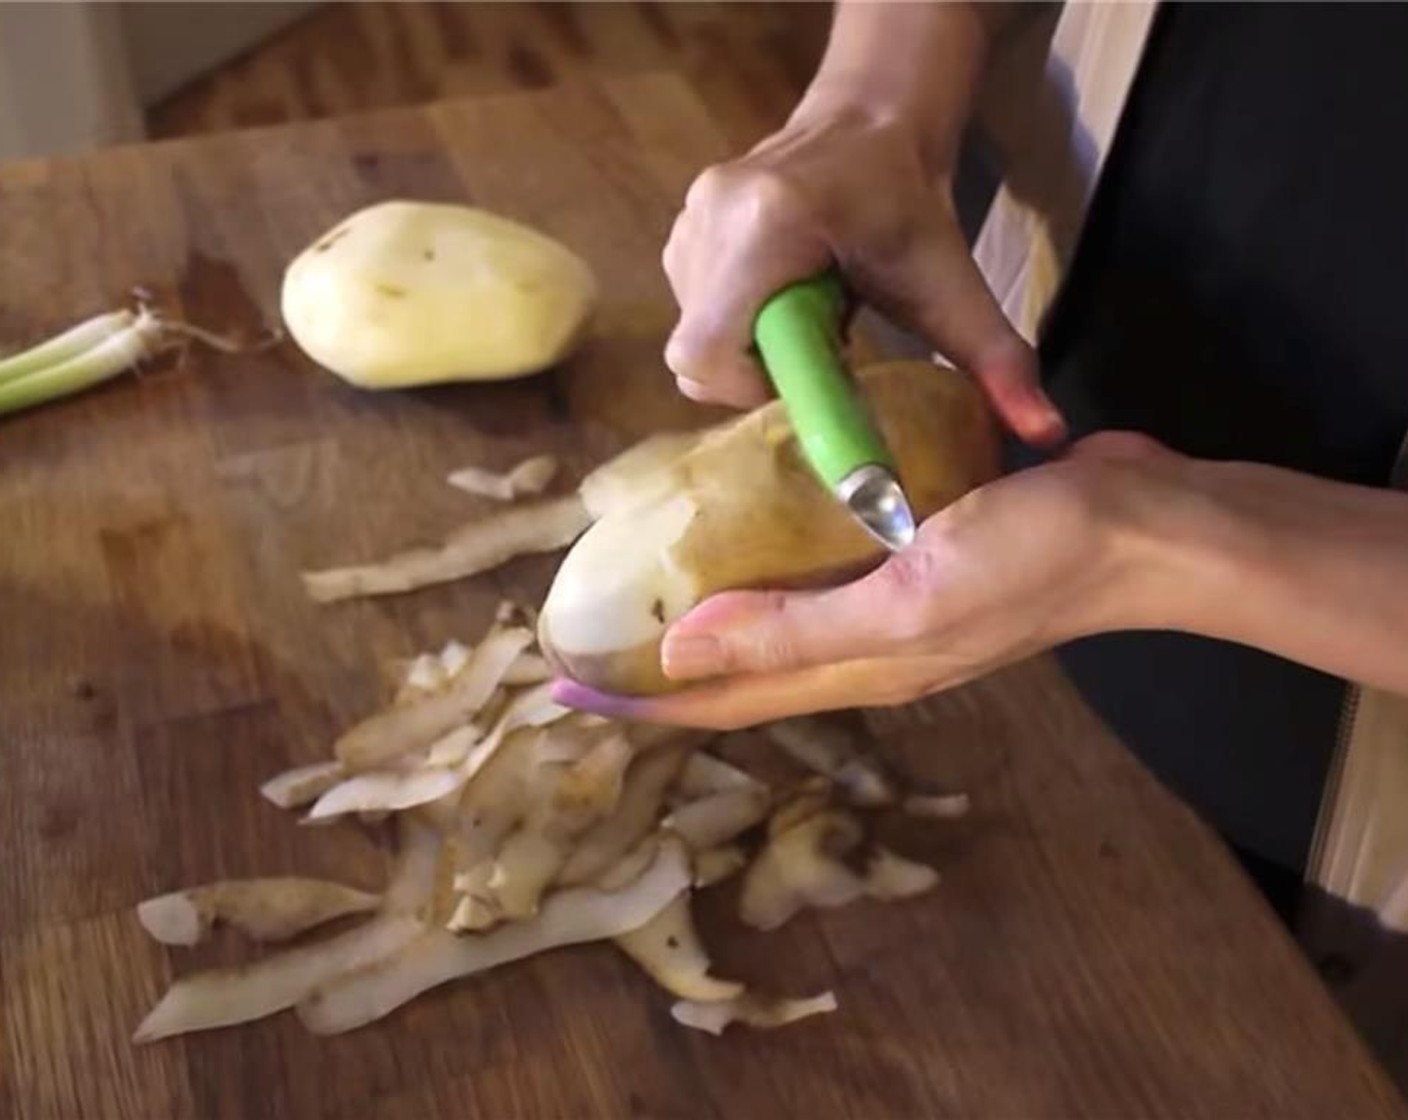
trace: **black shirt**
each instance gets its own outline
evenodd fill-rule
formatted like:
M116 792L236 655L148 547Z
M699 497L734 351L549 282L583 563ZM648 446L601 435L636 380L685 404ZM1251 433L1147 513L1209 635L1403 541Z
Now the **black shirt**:
M1408 5L1166 4L1160 10L1066 286L1054 307L1041 350L1050 390L1080 434L1107 428L1140 429L1195 457L1262 461L1352 483L1385 485L1408 415ZM1190 635L1111 634L1065 646L1060 657L1094 706L1147 764L1237 845L1285 867L1303 867L1337 730L1345 685L1332 677L1246 648Z

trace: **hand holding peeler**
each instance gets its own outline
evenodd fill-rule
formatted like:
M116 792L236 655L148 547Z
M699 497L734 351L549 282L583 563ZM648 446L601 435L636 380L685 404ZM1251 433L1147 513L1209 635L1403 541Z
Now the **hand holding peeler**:
M843 358L842 329L847 299L838 275L829 271L780 289L763 305L755 321L754 338L763 365L787 411L805 458L819 477L874 538L893 552L912 543L916 530L914 515L899 481L896 465Z

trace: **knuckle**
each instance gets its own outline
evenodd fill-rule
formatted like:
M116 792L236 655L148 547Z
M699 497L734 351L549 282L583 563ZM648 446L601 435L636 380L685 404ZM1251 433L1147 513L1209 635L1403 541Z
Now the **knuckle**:
M794 667L797 663L795 644L788 635L771 629L767 632L753 637L740 649L735 652L737 671L756 672L774 672Z
M755 403L751 374L742 358L723 342L695 332L680 331L667 342L664 356L666 365L674 376L680 392L690 399L702 403L751 407Z
M661 265L677 297L682 295L684 282L692 255L697 255L697 246L702 242L707 243L708 238L701 235L694 215L689 210L683 210L676 217L661 253Z
M745 162L711 166L697 177L686 196L686 211L713 212L735 219L744 218L752 225L761 227L798 221L810 212L807 196L793 177L777 167Z
M702 363L701 356L704 349L693 336L678 330L667 341L664 352L664 359L667 366L678 379L697 381L701 372Z
M684 210L679 223L694 223L727 228L730 238L754 239L784 231L804 231L819 225L809 195L786 170L747 161L735 163L717 163L699 174L684 197Z
M686 192L685 209L707 208L729 192L734 176L733 168L728 164L715 164L704 169L694 180Z
M661 252L661 266L666 275L673 283L676 278L680 252L678 225L675 231L665 244Z
M774 168L759 168L750 172L742 188L747 202L749 212L755 223L761 226L772 226L792 223L806 218L810 209L804 194L788 175Z

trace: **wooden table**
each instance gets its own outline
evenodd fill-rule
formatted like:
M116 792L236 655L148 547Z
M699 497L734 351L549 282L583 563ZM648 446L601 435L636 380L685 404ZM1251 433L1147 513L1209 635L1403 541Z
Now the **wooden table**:
M924 902L810 916L771 936L713 936L722 967L797 993L834 986L842 1011L784 1031L710 1038L674 1027L663 998L605 945L561 952L433 993L382 1023L340 1038L313 1039L290 1017L134 1049L128 1034L171 977L172 954L146 940L130 909L145 895L214 878L299 871L374 886L382 870L368 843L351 832L301 828L257 797L257 782L289 764L324 757L333 734L380 701L385 660L483 630L499 594L541 595L553 560L522 561L487 579L398 599L320 609L304 599L295 575L302 566L366 557L451 526L481 508L441 484L447 469L556 448L576 471L647 429L701 418L673 394L657 358L672 309L656 263L661 242L693 171L722 152L709 116L673 78L647 76L614 84L120 151L0 170L0 340L18 345L118 301L138 282L191 322L237 332L276 322L280 268L305 243L353 208L389 195L469 200L536 223L582 251L600 270L606 303L593 341L565 370L528 382L376 397L349 390L286 347L247 358L192 352L186 364L0 425L0 1117L34 1118L803 1116L912 1117L1359 1117L1403 1115L1397 1097L1267 909L1208 833L1116 745L1043 660L875 723L890 750L918 769L973 791L973 818L927 832L946 879ZM220 945L175 958L178 971L228 955Z

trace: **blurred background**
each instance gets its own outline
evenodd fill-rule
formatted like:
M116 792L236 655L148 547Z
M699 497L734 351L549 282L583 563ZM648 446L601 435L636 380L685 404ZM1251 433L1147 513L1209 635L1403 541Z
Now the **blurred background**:
M472 97L551 85L565 79L665 70L680 74L695 87L736 144L750 143L782 121L812 73L824 47L830 10L826 3L516 2L223 2L0 3L0 159L53 155L146 138L166 138L412 104L441 97Z

